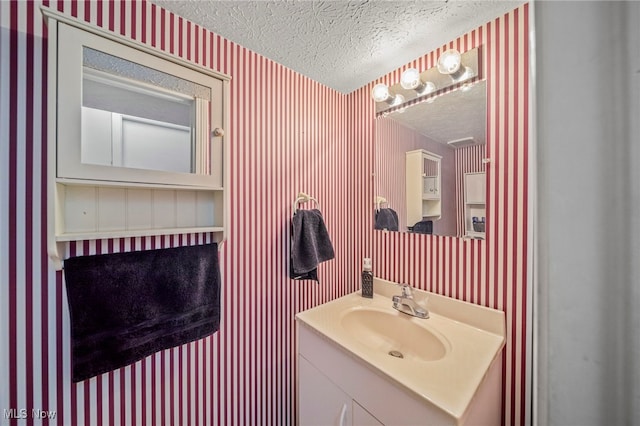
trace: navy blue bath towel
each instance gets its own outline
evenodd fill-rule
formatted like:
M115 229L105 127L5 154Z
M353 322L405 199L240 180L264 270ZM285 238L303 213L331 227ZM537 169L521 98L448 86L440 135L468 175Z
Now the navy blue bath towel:
M203 245L100 255L74 257L64 261L64 270L71 320L72 360L73 381L77 382L131 364L155 352L202 338L218 330L220 322L220 276L217 243Z
M291 251L290 268L290 278L300 280L308 279L318 281L317 270L319 263L335 258L334 250L326 227L321 212L317 209L310 210L298 210L294 215L292 221Z
M388 208L383 208L378 210L375 214L375 218L374 229L380 230L397 231L399 230L399 225L398 216L394 209Z

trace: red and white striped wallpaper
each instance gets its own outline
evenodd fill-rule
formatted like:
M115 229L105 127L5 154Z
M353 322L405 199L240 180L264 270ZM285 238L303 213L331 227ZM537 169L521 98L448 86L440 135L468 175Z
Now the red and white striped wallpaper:
M347 179L345 96L144 1L50 2L52 8L232 76L230 91L230 201L229 236L221 254L223 274L221 329L211 337L155 354L133 365L77 384L71 383L69 318L62 272L53 271L46 256L46 49L46 31L37 2L0 2L1 35L0 50L2 104L0 109L2 142L2 285L0 289L2 353L0 365L2 408L56 410L56 419L41 424L75 425L143 425L292 424L295 419L295 313L355 290L357 283L346 279L353 267L346 263L348 225L343 219L348 209L346 191L337 190ZM294 281L287 279L290 206L300 190L318 198L338 257L320 266L320 283ZM68 254L107 253L203 243L210 240L208 233L74 242L68 246ZM40 424L40 420L30 418L21 424Z
M524 4L513 11L472 31L348 95L349 140L353 161L350 170L352 191L362 197L351 216L354 232L351 263L357 264L362 257L372 256L374 274L393 281L410 283L420 288L478 304L504 310L506 314L507 342L504 352L503 383L504 424L510 425L525 424L528 418L530 381L527 370L527 359L531 350L527 337L527 246L529 94L528 88L529 80L529 4ZM372 231L372 223L365 211L371 206L371 176L374 157L371 141L374 131L375 109L368 95L374 84L381 82L391 85L398 82L402 71L409 66L424 69L434 66L439 55L449 47L464 51L483 45L482 55L483 75L487 82L487 141L484 155L491 160L486 166L487 180L487 240L464 240L458 238ZM357 279L355 270L351 279Z
M489 104L487 156L492 159L488 172L488 240L483 242L372 231L373 104L369 97L370 85L345 96L143 0L119 1L43 1L50 7L231 76L230 122L230 213L228 240L221 253L223 314L220 331L207 338L153 355L133 365L77 384L71 383L69 321L62 273L51 268L46 253L46 91L47 31L39 11L40 2L0 1L0 181L2 237L0 241L0 352L0 408L55 410L55 419L4 420L8 425L150 425L291 424L295 422L295 313L358 289L362 257L373 256L376 274L477 303L506 309L509 335L504 366L505 423L521 425L526 404L525 380L526 234L527 55L527 5L451 43L464 50L485 43ZM290 207L299 190L308 192L319 200L337 255L319 268L321 283L292 281L287 278ZM107 253L205 243L211 239L207 233L71 242L67 254ZM439 50L414 62L419 67L434 63ZM398 81L400 69L384 79Z

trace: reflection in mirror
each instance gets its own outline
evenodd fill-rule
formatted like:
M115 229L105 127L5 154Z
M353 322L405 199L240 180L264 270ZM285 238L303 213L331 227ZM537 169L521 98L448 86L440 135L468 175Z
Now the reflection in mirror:
M211 97L209 88L186 80L85 46L83 52L81 162L88 164L189 173L195 173L195 142L194 119L200 101L208 103Z
M379 209L391 208L398 216L398 231L405 232L432 233L437 235L484 238L485 210L484 200L486 123L486 82L479 81L471 85L465 85L453 91L435 96L402 110L378 116L375 126L375 169L374 197L383 197L387 204L380 206L376 205L376 216L380 216ZM410 215L411 201L430 199L429 204L434 205L434 195L424 196L420 190L409 184L410 162L410 152L425 152L435 157L440 157L440 175L438 180L428 172L427 162L421 164L422 182L419 186L424 192L426 184L437 181L439 186L439 214L424 209L422 218Z

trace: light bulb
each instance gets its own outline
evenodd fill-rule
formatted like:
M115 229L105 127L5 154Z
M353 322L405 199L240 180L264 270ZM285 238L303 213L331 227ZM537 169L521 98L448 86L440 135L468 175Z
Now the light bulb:
M435 92L436 88L435 84L433 82L429 81L428 81L424 83L424 87L419 93L420 96L429 94L433 92Z
M392 102L391 106L397 106L403 104L405 101L404 95L398 94L394 97L393 104Z
M472 68L468 67L464 67L464 69L459 70L464 72L458 73L460 75L451 75L455 83L460 82L471 79L475 76L475 73Z
M413 68L409 68L404 71L401 76L401 86L405 89L410 90L414 90L418 88L418 87L422 85L422 81L420 79L420 74L417 69Z
M379 83L373 87L371 94L375 102L382 102L387 101L390 97L389 89L387 85L383 83Z
M452 74L456 73L459 69L461 64L461 55L456 49L451 49L446 51L439 57L437 66L440 73L445 74Z

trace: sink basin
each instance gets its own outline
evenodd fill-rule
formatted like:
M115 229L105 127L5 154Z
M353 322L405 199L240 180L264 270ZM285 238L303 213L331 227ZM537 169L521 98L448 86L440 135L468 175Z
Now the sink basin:
M393 357L426 362L435 361L444 357L448 351L442 337L437 336L425 326L428 324L418 324L418 321L425 322L429 319L415 319L399 312L370 308L349 309L341 314L340 324L353 338L374 351L386 353Z

